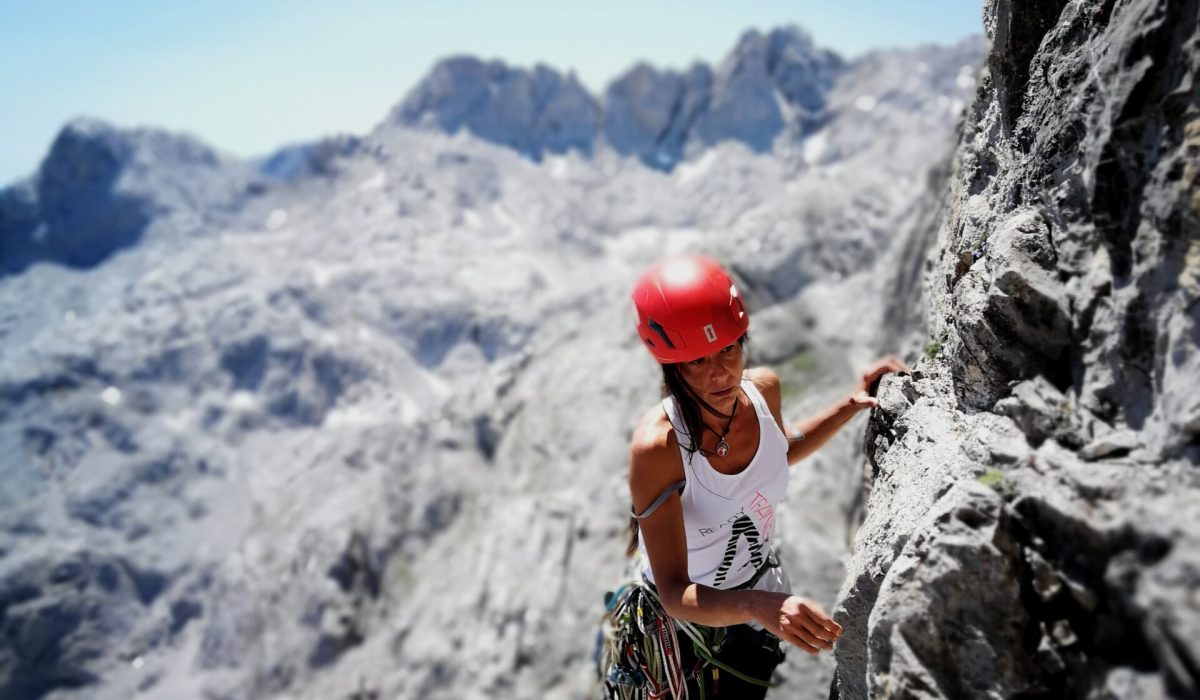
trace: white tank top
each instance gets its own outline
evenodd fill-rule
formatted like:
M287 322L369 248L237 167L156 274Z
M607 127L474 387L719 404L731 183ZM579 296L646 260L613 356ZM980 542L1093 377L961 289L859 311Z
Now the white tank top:
M750 380L743 378L740 384L758 415L760 437L756 454L746 468L734 476L718 472L700 452L689 458L686 448L690 439L673 395L663 399L663 407L675 431L683 463L686 483L680 496L686 534L689 578L692 582L719 589L731 589L749 580L770 556L774 532L776 511L786 494L789 472L787 458L788 441L780 430L763 397ZM638 543L647 580L654 582L643 538L640 531ZM770 590L784 583L775 576L765 576L755 588Z

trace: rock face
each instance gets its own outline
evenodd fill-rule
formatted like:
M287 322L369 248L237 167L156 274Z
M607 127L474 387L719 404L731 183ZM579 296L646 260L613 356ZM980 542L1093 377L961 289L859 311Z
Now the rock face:
M912 376L885 379L867 437L870 494L836 612L848 629L839 646L835 690L842 697L1196 697L1200 686L1200 437L1195 381L1200 378L1200 54L1200 3L1173 0L1091 3L990 1L984 19L992 44L979 94L966 122L926 279L927 353Z
M604 101L604 131L608 144L618 153L635 155L654 167L668 169L682 159L696 124L710 103L713 89L713 74L708 66L697 64L684 74L671 71L660 71L646 64L640 64L616 79L607 89Z
M282 181L293 181L304 176L329 176L335 174L333 165L338 159L351 156L362 147L362 139L356 136L342 135L325 138L312 143L305 143L284 147L264 158L257 164L258 171L270 179Z
M756 31L747 32L716 72L711 101L698 126L698 136L705 143L734 140L744 143L757 152L770 151L776 137L788 126L796 136L811 130L824 107L826 97L844 66L842 59L830 51L818 49L810 37L799 29L779 29L764 35Z
M499 61L485 62L473 57L465 56L443 60L396 108L388 121L394 125L433 127L451 134L464 128L477 137L509 147L536 161L545 153L563 153L570 149L590 154L598 130L599 106L573 75L564 76L546 66L538 66L531 71L511 68Z
M668 170L681 160L690 145L694 150L728 140L740 142L757 152L771 151L777 137L787 130L796 139L815 129L824 115L825 99L846 64L833 52L818 48L807 33L794 27L776 29L766 34L749 30L716 71L699 63L683 74L638 65L614 81L606 90L602 105L586 93L573 76L563 78L555 71L539 66L531 72L511 68L498 61L486 63L466 56L443 61L395 110L390 123L433 128L452 133L462 128L481 138L510 147L537 161L545 153L562 153L570 149L589 154L600 135L618 153L635 155L649 166Z
M36 177L22 184L0 191L0 274L20 272L34 262L45 260L79 268L93 267L117 250L137 244L152 221L168 215L197 219L219 219L222 209L245 194L253 178L247 167L224 159L196 140L155 130L120 131L100 122L80 119L68 124L57 136Z

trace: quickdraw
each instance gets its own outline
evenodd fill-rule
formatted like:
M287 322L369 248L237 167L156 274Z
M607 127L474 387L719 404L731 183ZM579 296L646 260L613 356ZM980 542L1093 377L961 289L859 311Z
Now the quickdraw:
M654 589L640 581L631 581L606 597L606 609L601 621L600 647L597 662L605 700L651 700L670 697L674 700L688 699L687 679L701 676L707 668L712 668L714 686L718 681L720 671L752 684L769 687L773 684L741 673L714 658L724 641L725 629L698 625L668 617ZM686 673L682 667L677 629L682 631L691 642L697 659L695 666ZM705 683L701 682L698 687L703 700Z

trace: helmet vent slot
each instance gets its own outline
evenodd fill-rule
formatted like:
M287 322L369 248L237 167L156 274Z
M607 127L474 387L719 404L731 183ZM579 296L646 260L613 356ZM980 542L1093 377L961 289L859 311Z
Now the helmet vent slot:
M675 346L668 336L663 326L653 319L648 319L648 327L659 335L668 348L674 349Z

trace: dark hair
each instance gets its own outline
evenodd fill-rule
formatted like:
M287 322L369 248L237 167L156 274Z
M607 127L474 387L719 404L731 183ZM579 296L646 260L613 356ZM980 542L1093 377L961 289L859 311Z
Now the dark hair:
M669 395L674 397L688 436L686 445L677 429L676 436L680 444L687 452L689 461L697 452L708 454L700 445L700 438L705 428L702 421L702 410L707 410L715 415L727 417L696 396L684 379L677 363L662 364L663 382L662 394L664 398ZM629 524L629 539L626 550L626 556L632 556L637 550L639 528L637 519L630 517ZM748 335L748 331L738 338L737 343L744 348Z

